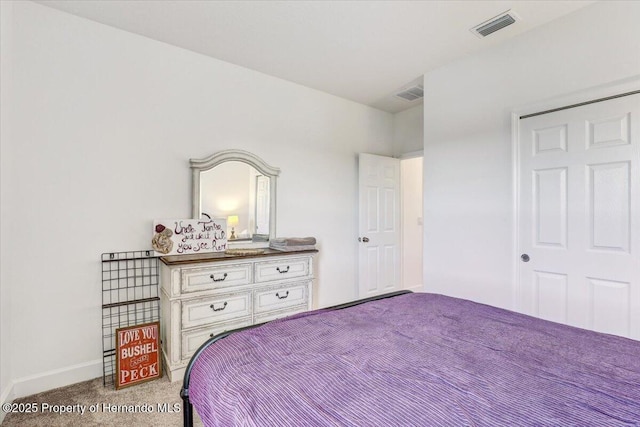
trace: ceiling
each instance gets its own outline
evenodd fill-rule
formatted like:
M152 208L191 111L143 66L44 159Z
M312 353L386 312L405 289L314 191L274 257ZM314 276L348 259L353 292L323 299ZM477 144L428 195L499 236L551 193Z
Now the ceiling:
M504 41L592 3L592 1L292 1L245 1L145 0L141 1L97 0L92 1L52 0L36 2L44 5L101 23L167 43L393 113L418 105L421 101L408 102L393 95L406 87L421 82L423 74L457 58ZM521 19L514 24L482 39L471 33L469 29L511 8Z

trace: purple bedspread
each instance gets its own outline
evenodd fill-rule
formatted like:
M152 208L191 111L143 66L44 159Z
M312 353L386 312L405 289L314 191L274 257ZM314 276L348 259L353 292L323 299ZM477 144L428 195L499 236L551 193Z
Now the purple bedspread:
M190 386L190 399L206 426L539 426L640 426L640 342L553 323L481 304L440 295L415 293L377 301L342 310L314 312L285 319L229 336L210 347L194 365Z

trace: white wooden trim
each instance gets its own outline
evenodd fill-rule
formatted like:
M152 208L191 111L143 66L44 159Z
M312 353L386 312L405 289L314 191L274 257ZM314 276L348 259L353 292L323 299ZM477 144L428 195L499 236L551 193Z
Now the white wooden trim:
M97 359L91 361L41 373L17 379L13 381L13 398L20 398L45 391L96 378L101 377L103 373L103 359Z
M510 264L512 271L513 284L512 295L512 306L515 311L521 311L520 302L519 263L519 258L518 254L519 246L519 188L520 184L519 175L519 157L520 153L519 146L519 125L520 115L515 113L511 113L512 143L512 193L513 197L512 214L512 232L514 237L512 243L512 263Z
M10 403L14 400L13 391L14 386L13 381L9 380L7 385L0 395L0 404L4 405L6 403ZM0 410L0 424L2 423L6 415L6 411Z
M229 150L224 150L202 159L190 159L190 164L192 169L205 170L211 169L221 163L229 161L238 161L243 162L252 166L258 170L263 174L268 176L279 175L281 169L269 165L257 156L247 151L231 149Z

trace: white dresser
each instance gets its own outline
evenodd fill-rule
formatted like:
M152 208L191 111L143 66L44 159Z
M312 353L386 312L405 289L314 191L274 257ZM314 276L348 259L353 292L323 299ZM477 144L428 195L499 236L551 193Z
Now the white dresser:
M182 380L185 368L190 358L200 345L214 335L228 330L263 322L309 310L312 306L313 257L317 251L283 252L268 249L262 254L247 256L231 256L220 253L161 257L161 336L164 366L171 381Z

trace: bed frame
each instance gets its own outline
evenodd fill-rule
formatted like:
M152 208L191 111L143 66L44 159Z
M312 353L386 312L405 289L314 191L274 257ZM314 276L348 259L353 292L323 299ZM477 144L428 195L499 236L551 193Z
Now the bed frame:
M195 362L201 354L210 346L216 342L236 332L257 327L269 322L261 323L228 331L216 335L202 344L194 354L187 365L181 390L180 395L183 401L183 423L184 427L193 427L193 407L189 400L189 387L191 371ZM411 293L408 289L394 292L358 300L326 308L325 310L338 310L351 307L369 302L394 297L400 295Z

